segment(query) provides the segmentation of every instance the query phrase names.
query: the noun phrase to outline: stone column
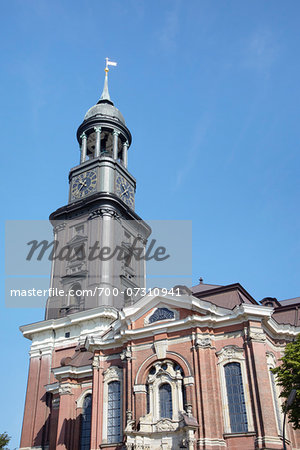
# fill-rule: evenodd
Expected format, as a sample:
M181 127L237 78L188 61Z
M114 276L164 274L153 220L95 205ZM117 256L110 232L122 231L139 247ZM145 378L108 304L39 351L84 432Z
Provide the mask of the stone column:
M113 159L116 160L118 159L118 142L119 132L115 130L113 132Z
M123 144L122 157L123 163L125 167L126 168L127 168L128 162L128 156L127 158L128 150L128 141L125 141Z
M94 127L94 129L96 133L96 139L95 152L94 157L99 157L101 152L101 127Z
M82 133L80 137L82 141L81 142L81 149L80 164L81 164L86 161L87 147L87 137L85 133Z

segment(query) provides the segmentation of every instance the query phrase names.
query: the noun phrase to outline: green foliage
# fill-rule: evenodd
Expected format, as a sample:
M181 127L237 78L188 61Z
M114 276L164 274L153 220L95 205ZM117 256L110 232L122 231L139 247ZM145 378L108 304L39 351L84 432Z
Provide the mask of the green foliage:
M5 449L7 444L8 444L11 438L6 432L0 434L0 449Z
M285 399L283 406L283 410L286 411L286 401L292 389L296 389L297 393L296 397L292 405L288 409L288 418L295 429L300 429L300 333L294 342L287 344L285 350L284 355L281 360L281 365L273 369L271 369L273 373L277 378L277 382L281 387L282 391L280 396Z

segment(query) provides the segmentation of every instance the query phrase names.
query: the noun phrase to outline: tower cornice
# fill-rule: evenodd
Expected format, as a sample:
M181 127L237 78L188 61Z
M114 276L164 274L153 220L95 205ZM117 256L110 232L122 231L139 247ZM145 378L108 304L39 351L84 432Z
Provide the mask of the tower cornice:
M55 221L67 220L77 212L81 210L83 215L85 212L100 208L110 207L116 210L116 212L121 212L124 219L129 220L138 220L150 234L151 229L147 223L118 197L116 194L109 193L98 192L90 196L72 203L65 205L57 209L57 210L50 214L49 219L53 226L55 225Z

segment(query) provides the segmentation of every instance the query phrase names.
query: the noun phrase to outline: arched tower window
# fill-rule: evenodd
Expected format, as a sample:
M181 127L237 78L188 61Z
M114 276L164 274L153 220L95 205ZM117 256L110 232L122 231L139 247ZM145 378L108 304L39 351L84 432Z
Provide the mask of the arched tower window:
M159 393L160 413L160 418L168 418L172 419L173 408L172 405L172 392L171 387L169 383L163 383L159 388Z
M232 433L247 432L248 430L248 425L246 408L243 384L241 369L240 363L236 362L231 362L224 366L226 385L228 405L229 414L231 430Z
M120 442L121 438L121 385L119 381L113 381L108 384L108 400L107 423L107 443L115 443Z
M85 398L83 403L83 407L81 420L80 441L80 450L88 450L90 449L91 427L91 414L92 398L91 394L87 394Z

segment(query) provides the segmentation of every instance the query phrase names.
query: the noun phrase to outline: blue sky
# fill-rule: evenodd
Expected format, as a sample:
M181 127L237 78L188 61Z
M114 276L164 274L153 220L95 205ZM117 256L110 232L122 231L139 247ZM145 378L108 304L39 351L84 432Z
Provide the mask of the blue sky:
M201 275L206 283L225 284L239 282L258 300L272 295L280 300L300 295L299 280L300 227L299 202L300 131L299 124L300 34L299 21L300 5L298 1L179 1L94 0L78 1L12 0L1 5L1 75L2 218L7 219L47 219L49 213L67 202L69 169L78 163L79 154L75 133L88 108L97 102L102 90L104 59L107 55L119 64L110 71L110 95L121 111L134 138L129 153L129 169L137 180L136 211L145 219L184 219L193 221L193 279L195 285ZM43 319L43 309L7 309L1 302L2 392L0 415L1 430L13 435L10 449L18 447L26 386L29 344L17 329L20 325Z

